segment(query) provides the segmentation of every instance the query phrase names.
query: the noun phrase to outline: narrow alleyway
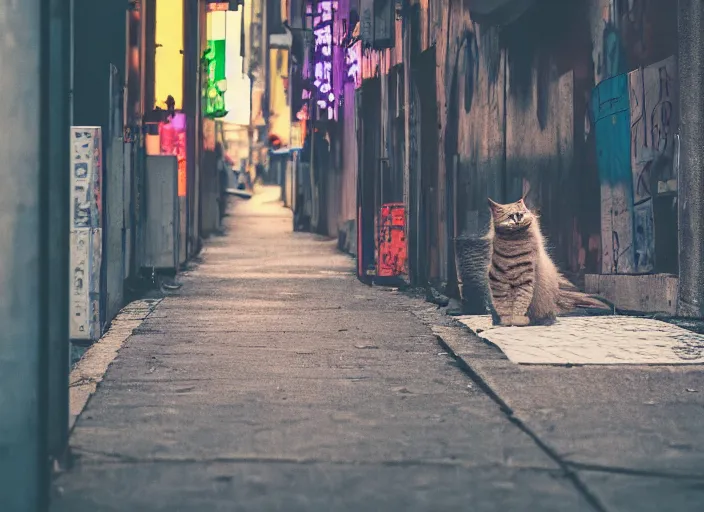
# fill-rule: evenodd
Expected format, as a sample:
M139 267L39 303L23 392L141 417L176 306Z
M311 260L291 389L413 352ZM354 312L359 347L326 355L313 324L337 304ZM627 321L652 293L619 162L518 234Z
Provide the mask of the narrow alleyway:
M54 511L288 511L435 511L592 510L578 486L461 371L415 312L429 311L426 303L386 290L368 287L355 280L352 260L336 251L335 243L291 231L291 213L279 206L277 189L269 189L248 202L238 202L227 220L227 234L209 242L201 264L183 277L184 287L165 299L129 338L76 425L71 441L76 466L55 481Z

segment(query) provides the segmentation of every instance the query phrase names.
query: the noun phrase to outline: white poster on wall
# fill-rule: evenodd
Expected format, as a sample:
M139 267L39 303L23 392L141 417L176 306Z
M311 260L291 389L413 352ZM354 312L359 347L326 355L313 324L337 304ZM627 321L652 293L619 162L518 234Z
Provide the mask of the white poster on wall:
M70 258L69 335L72 340L96 341L101 336L100 313L100 275L102 244L101 216L102 210L102 154L101 131L99 127L72 127L70 137L70 172L71 176L70 219Z

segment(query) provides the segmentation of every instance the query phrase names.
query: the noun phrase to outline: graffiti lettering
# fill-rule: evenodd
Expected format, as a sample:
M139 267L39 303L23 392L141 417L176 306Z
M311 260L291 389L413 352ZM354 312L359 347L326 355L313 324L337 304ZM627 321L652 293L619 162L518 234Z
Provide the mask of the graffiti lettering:
M676 74L674 56L652 66L634 71L628 74L631 122L631 171L633 179L633 193L634 263L636 272L652 272L655 268L655 243L653 197L660 188L659 183L669 181L674 175L674 128L677 122L677 116L672 79Z
M675 65L672 57L665 64L632 72L629 77L631 88L631 130L632 144L631 148L632 164L635 180L634 185L636 189L636 202L650 197L639 195L639 182L646 166L651 174L654 168L647 163L657 160L661 163L657 167L658 172L665 172L665 175L653 175L652 179L667 179L673 172L662 165L663 159L672 162L673 133L674 111L671 82L672 73L667 68Z
M650 130L651 140L651 148L659 153L664 153L668 148L669 140L671 136L671 122L673 110L672 102L668 101L664 101L655 106L652 110L651 115L651 126Z
M650 182L650 170L652 162L647 162L640 171L637 175L636 192L635 191L636 196L641 197L651 197Z
M629 74L631 121L631 165L633 174L634 202L637 204L650 198L653 191L653 183L657 181L665 181L673 177L674 172L672 164L673 160L674 129L676 114L674 107L674 89L671 76L675 76L674 56L651 67L634 71Z

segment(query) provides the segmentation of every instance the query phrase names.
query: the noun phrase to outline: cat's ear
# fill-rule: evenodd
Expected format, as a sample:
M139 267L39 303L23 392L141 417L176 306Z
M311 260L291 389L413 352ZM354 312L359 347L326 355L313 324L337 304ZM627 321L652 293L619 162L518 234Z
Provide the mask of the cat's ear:
M494 201L490 198L486 198L488 199L488 204L491 210L494 211L498 209L499 209L500 205Z

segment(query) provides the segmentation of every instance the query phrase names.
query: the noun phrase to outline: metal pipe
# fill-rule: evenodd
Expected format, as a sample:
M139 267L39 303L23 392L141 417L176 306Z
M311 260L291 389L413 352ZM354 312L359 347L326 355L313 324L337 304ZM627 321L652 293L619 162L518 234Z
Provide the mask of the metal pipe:
M678 40L680 136L679 174L678 178L679 270L678 314L687 317L704 317L704 206L701 202L704 198L704 125L704 58L704 3L700 0L678 0Z
M54 202L53 180L49 181L47 131L49 124L44 94L48 86L44 66L48 60L46 3L40 0L0 2L0 131L0 171L3 185L0 189L0 319L0 401L3 412L0 416L0 499L4 511L33 511L46 509L49 478L47 422L48 326L50 260L47 256L49 218Z
M46 80L41 83L47 88L43 93L42 111L44 115L42 128L45 132L48 149L46 164L47 174L42 186L42 200L48 208L46 219L46 256L48 260L48 270L46 278L48 309L43 325L46 329L49 362L48 377L48 436L50 458L63 463L68 439L69 409L68 387L69 383L70 348L68 335L69 311L68 303L69 289L69 229L70 207L69 130L70 114L69 110L70 78L70 5L63 0L50 0L48 36L49 41L48 50L44 56L42 68L47 72Z

